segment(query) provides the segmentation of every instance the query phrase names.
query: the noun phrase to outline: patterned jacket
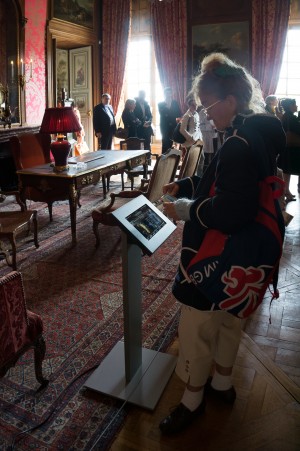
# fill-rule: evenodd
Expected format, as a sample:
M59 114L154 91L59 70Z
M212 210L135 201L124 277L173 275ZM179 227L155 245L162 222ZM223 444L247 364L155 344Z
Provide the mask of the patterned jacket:
M276 160L279 153L285 146L285 135L280 120L267 114L258 114L256 115L244 116L238 115L230 128L226 132L224 144L217 152L211 163L205 172L201 180L196 176L177 182L180 187L177 197L186 197L194 200L190 210L190 220L186 222L183 231L182 248L180 262L173 286L173 293L180 302L201 310L211 310L213 301L206 298L186 278L185 269L199 248L204 236L205 231L209 228L217 229L227 234L234 233L255 219L257 210L259 189L258 184L265 176L276 174ZM209 192L213 183L215 183L215 193L214 197L209 197ZM257 151L253 151L254 146Z

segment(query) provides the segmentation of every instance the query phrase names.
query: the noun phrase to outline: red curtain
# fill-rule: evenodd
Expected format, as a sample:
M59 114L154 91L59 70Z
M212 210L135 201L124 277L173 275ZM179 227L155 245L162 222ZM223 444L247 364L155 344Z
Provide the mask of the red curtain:
M290 9L290 0L252 0L252 75L259 81L264 96L273 94L276 90L280 72L286 39Z
M156 2L151 5L151 17L152 33L157 64L161 82L164 88L170 86L172 89L174 99L178 101L182 111L186 109L184 106L187 86L187 13L186 0L174 0L170 1Z
M129 33L130 15L130 0L119 0L115 2L111 0L102 0L102 58L103 88L103 92L108 92L111 96L111 103L116 113L120 99L124 76Z

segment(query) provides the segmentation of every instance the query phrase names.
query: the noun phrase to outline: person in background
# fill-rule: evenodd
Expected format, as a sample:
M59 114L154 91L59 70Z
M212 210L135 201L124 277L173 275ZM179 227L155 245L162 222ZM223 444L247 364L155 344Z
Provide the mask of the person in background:
M265 98L265 104L266 104L265 108L267 112L268 113L279 118L281 120L283 113L278 99L277 96L273 95L270 95Z
M298 107L295 99L287 98L281 100L281 105L284 111L284 113L281 119L282 124L285 132L290 131L294 133L300 137L300 123L298 117L294 115L298 111ZM285 172L282 166L283 173L283 177L285 182L285 198L286 202L288 202L296 200L295 195L291 193L289 188L290 182L290 174ZM300 193L300 175L298 178L298 193ZM300 157L300 147L299 149L299 159Z
M164 89L164 94L165 100L158 104L158 108L160 116L160 127L162 138L162 153L164 154L171 148L173 143L172 139L174 130L178 121L182 114L178 102L172 98L172 90L169 86Z
M79 156L83 154L84 153L89 152L89 149L87 144L85 140L85 133L84 128L81 121L81 115L79 109L75 106L73 110L77 117L79 122L81 126L81 130L75 133L76 138L76 142L74 146L73 156Z
M135 99L136 103L134 111L135 116L139 119L141 123L137 130L137 134L139 138L145 140L144 148L151 151L151 138L153 135L153 130L151 125L152 119L152 115L149 103L145 100L146 94L144 90L140 90L138 95Z
M194 79L192 91L199 98L208 120L212 120L217 130L224 132L224 141L201 178L196 176L174 182L163 187L163 193L178 198L173 202L164 202L163 208L166 215L171 219L185 221L183 232L181 257L172 290L173 294L181 304L181 313L179 325L179 356L175 372L186 384L181 401L160 424L160 431L165 434L175 434L185 429L205 411L206 397L212 396L221 403L234 404L236 393L231 376L239 346L242 326L242 320L224 310L219 310L213 299L209 299L198 290L186 274L187 267L197 252L208 229L215 229L227 234L235 233L253 222L259 205L259 185L263 175L276 175L276 157L285 145L285 134L280 121L264 113L264 103L259 85L245 69L232 61L222 53L213 53L203 58L200 74ZM280 230L284 235L284 223L277 200L276 205ZM211 197L210 190L214 183L215 194ZM262 158L253 158L253 154L262 155ZM212 367L214 371L210 379Z
M186 141L180 145L186 150L183 153L183 157L185 154L185 152L188 152L191 146L197 143L202 144L199 115L197 111L197 104L195 100L194 96L188 96L186 102L188 106L188 109L181 119L180 132L186 139ZM202 160L204 165L204 155L202 150L200 157L198 167Z
M206 165L210 164L210 163L215 151L214 143L217 139L217 132L214 125L212 121L208 120L207 116L203 107L202 106L199 108L199 112L200 130L202 135L203 147L203 159L199 163L196 173L199 177L203 174L203 170L206 159L207 161Z
M124 126L128 131L128 138L133 137L138 137L138 129L141 125L141 121L136 117L134 110L135 112L136 101L133 99L127 99L125 103L125 105L124 109L122 113L122 119Z
M93 113L93 124L96 136L98 137L98 148L110 150L112 146L112 141L114 134L116 130L116 125L114 112L112 107L110 104L111 96L107 93L102 94L101 103L95 106Z

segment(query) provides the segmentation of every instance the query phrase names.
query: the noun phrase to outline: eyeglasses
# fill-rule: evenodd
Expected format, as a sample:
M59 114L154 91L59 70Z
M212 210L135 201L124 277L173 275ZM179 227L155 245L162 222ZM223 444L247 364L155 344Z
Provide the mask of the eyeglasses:
M223 100L219 100L215 102L207 107L203 109L204 114L205 114L207 115L209 110L217 104L221 102Z

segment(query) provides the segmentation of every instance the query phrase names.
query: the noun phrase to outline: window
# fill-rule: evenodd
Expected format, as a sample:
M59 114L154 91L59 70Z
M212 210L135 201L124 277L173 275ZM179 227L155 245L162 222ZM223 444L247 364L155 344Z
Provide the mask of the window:
M123 93L123 100L122 105L119 109L120 116L126 99L137 97L139 90L144 90L146 93L146 99L150 105L153 117L154 141L161 139L159 124L158 102L163 100L163 92L160 81L154 54L154 50L152 40L150 36L143 36L139 37L133 37L129 40L125 73Z
M281 70L278 84L276 92L277 97L282 98L286 97L295 98L300 110L300 28L290 28L288 32Z

